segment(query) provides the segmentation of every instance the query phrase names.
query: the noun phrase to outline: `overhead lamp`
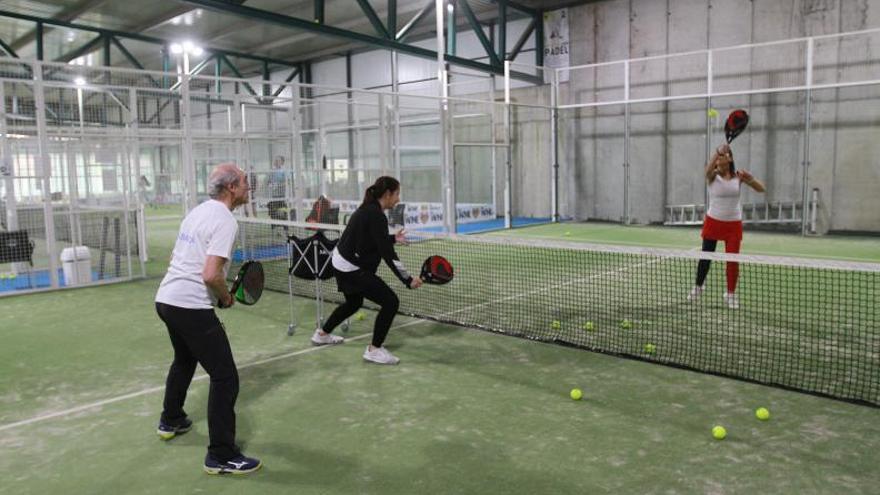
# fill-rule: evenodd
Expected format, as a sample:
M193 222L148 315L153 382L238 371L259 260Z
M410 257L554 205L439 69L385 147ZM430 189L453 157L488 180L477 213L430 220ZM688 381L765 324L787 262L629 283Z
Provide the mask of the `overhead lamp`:
M74 78L74 84L78 86L83 86L87 83L86 82L85 78L78 76Z
M172 43L170 46L171 53L176 54L180 54L184 52L184 48L181 44L177 43Z

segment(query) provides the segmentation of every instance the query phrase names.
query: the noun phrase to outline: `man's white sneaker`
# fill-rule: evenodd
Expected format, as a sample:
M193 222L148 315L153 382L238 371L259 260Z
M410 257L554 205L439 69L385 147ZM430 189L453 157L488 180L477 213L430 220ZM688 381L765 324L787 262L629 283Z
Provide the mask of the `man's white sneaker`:
M694 286L690 292L687 297L687 302L695 302L699 299L702 294L704 290L704 286Z
M316 346L341 344L344 343L344 338L339 336L334 335L325 333L322 333L321 329L316 329L311 338L312 344Z
M363 359L367 361L379 364L395 365L399 363L399 359L393 355L384 347L374 348L372 351L368 345L363 355Z
M723 297L725 303L729 309L739 309L739 303L735 293L725 293Z

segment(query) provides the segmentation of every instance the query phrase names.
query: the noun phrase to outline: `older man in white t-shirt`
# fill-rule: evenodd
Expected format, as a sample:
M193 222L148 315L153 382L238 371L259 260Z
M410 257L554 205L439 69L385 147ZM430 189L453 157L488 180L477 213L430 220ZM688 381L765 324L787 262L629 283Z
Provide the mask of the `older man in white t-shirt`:
M223 164L216 167L209 176L208 188L210 199L192 209L182 222L168 270L160 285L155 299L157 312L167 327L174 350L174 358L168 373L163 408L157 432L161 439L168 440L191 429L192 424L182 407L197 364L201 364L211 378L208 402L208 425L210 442L203 469L210 474L245 474L261 468L261 462L257 459L244 456L235 442L235 404L239 388L238 374L225 329L215 313L214 307L228 308L235 302L226 285L226 276L237 229L237 221L230 211L248 201L248 186L246 174L233 164Z

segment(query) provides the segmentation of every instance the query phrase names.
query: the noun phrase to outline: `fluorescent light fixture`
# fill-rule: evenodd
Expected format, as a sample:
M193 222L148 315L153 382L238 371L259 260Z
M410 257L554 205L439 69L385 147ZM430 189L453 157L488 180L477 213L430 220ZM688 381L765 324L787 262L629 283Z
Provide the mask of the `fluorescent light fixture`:
M175 54L179 54L183 53L184 49L184 48L181 44L177 43L172 43L170 46L171 53Z
M86 79L80 76L76 76L78 77L74 78L74 83L78 86L84 86L86 83Z
M201 56L204 52L203 48L199 46L194 46L190 52L192 55L197 56Z

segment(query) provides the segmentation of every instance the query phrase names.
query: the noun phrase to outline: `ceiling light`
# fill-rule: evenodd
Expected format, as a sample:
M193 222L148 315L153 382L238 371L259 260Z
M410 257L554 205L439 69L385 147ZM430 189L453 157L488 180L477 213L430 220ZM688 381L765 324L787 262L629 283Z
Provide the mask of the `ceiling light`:
M204 52L203 48L199 46L194 46L190 51L191 54L195 56L201 56Z
M83 77L79 76L74 79L74 83L78 86L82 86L86 84L86 80Z
M178 43L173 43L170 45L170 49L171 53L175 54L179 54L183 53L184 49L185 48Z

